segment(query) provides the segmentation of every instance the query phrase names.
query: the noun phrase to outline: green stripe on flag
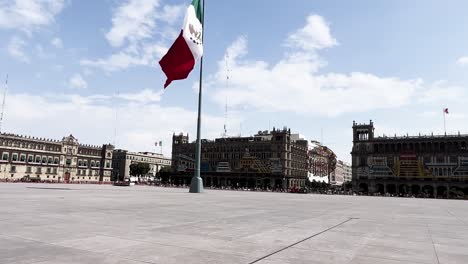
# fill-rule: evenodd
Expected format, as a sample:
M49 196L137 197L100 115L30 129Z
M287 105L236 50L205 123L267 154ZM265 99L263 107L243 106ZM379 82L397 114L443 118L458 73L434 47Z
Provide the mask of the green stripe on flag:
M204 21L202 20L203 18L203 13L202 4L202 0L193 0L192 3L192 4L194 7L196 15L201 24L203 24Z

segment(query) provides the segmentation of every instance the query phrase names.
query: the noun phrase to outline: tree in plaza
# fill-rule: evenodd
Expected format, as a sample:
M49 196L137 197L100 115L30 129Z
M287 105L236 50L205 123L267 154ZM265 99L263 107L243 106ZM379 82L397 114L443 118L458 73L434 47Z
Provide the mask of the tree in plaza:
M169 166L164 166L166 167L162 167L159 172L166 173L172 172L172 168Z
M169 166L165 166L161 168L157 174L157 178L159 178L162 184L163 183L168 183L169 178L172 172L172 168Z
M145 175L150 171L150 167L149 164L145 163L134 163L130 165L130 175L135 176L141 176Z

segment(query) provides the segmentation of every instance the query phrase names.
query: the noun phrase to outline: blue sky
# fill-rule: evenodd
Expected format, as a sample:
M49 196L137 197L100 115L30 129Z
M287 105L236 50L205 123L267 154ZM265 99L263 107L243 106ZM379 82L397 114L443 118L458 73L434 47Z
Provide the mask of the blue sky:
M365 122L373 118L378 134L443 133L442 107L448 107L447 133L468 133L468 119L464 105L467 99L468 67L468 35L466 30L468 2L453 0L449 2L424 0L364 1L297 0L291 1L212 1L205 7L204 106L203 138L220 137L225 121L230 135L250 135L260 130L286 126L310 139L321 139L335 151L342 160L349 161L352 142L352 121ZM165 78L157 63L174 40L181 26L184 13L189 1L141 0L79 0L26 0L0 1L0 76L10 75L3 131L58 139L72 132L82 143L99 144L110 142L132 151L154 151L153 142L162 140L164 153L169 154L172 133L186 132L195 140L198 68L186 80L173 82L165 92L162 88ZM226 100L228 104L227 121L224 112ZM225 81L229 67L230 82Z

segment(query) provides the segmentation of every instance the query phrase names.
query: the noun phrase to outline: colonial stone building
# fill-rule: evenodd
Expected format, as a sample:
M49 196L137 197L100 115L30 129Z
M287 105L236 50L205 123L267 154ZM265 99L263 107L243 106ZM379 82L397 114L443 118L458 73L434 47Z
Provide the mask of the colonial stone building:
M280 129L273 129L273 131L259 131L256 135L247 137L236 137L218 138L214 140L202 140L201 172L205 186L263 188L281 188L300 187L304 186L307 175L308 142L286 128ZM172 167L175 173L172 182L182 184L189 184L194 171L195 152L196 142L189 143L189 135L173 135L172 156Z
M400 195L409 195L435 197L447 197L468 195L468 135L429 135L407 136L374 136L374 125L372 120L367 124L358 124L353 122L352 176L353 177L353 190L368 193L388 193Z
M60 140L56 140L2 133L0 136L0 179L12 181L21 180L44 180L54 182L101 182L110 181L112 169L112 154L114 147L109 144L101 146L95 146L79 144L77 139L71 135Z
M308 178L319 179L319 181L323 181L325 178L328 182L332 182L331 178L335 176L334 175L337 159L335 153L331 149L317 141L311 141L308 147L308 167L309 173Z
M343 173L343 181L346 182L352 182L352 169L351 164L347 163L348 162L341 161L343 163L342 167ZM339 161L337 165L337 167L337 169L339 165L338 164L341 162Z
M344 162L345 161L338 160L336 164L336 168L335 169L331 175L330 179L330 183L333 185L341 185L345 182L347 181L351 181L352 176L351 167L348 163Z
M130 152L126 150L118 149L113 151L113 162L114 166L113 173L113 178L121 181L130 177L130 165L134 163L146 163L150 165L150 170L147 175L143 175L143 180L147 180L155 177L158 172L164 167L171 167L171 159L166 157L162 154L149 152Z

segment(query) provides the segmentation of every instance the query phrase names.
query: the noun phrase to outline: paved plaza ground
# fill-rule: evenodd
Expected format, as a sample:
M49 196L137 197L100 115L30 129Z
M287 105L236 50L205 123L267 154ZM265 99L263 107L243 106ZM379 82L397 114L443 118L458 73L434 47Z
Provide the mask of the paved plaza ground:
M37 264L102 263L106 264L141 263L260 263L264 264L283 263L376 263L380 264L417 263L468 263L468 201L377 197L335 196L299 194L225 191L209 190L202 194L189 194L186 189L177 189L135 186L127 187L84 185L4 183L0 186L0 264L32 263Z

